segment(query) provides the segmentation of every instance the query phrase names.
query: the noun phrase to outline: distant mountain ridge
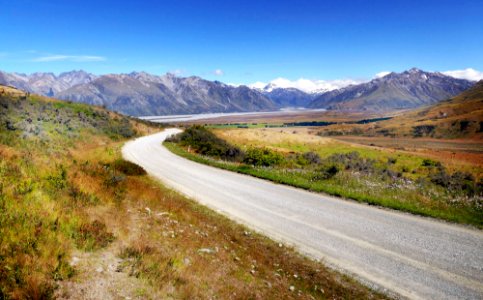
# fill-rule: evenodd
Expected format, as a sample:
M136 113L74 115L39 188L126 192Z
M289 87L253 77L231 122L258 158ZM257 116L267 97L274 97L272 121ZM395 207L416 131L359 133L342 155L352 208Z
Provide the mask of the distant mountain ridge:
M110 74L98 76L82 71L74 71L62 73L57 76L52 73L35 73L28 75L24 74L0 72L0 84L9 85L30 92L62 99L104 106L108 108L125 114L137 116L224 112L242 112L275 110L286 107L324 108L329 110L380 111L413 108L432 104L452 97L471 87L475 83L462 79L458 79L436 72L427 72L415 68L399 73L392 73L365 83L345 87L340 89L310 93L294 88L283 88L273 84L269 84L262 88L252 88L245 86L232 86L216 81L209 81L196 76L180 77L170 74L159 76L143 72L134 72L127 74Z
M277 108L273 101L262 94L245 86L234 87L217 81L209 81L195 76L183 78L168 74L161 76L157 76L142 72L135 72L128 74L117 74L103 75L88 83L74 86L57 94L58 99L69 100L98 105L103 105L110 109L134 116L149 115L182 114L216 112L242 112L276 110Z
M307 107L312 100L318 96L318 94L307 93L301 90L294 88L283 88L276 87L276 88L263 90L260 92L275 102L276 105L283 108L286 107Z
M0 72L0 84L9 85L30 92L47 96L53 96L60 92L65 90L75 85L88 83L97 78L97 76L81 70L77 70L62 73L57 76L52 73L43 73L39 72L28 75L19 73L12 73Z
M426 72L415 68L399 73L391 73L383 77L374 79L369 82L350 86L340 89L327 92L315 98L308 106L311 108L323 108L337 110L352 110L356 111L367 110L375 111L401 109L414 108L435 103L452 97L470 88L475 83L470 81L451 77L438 72Z

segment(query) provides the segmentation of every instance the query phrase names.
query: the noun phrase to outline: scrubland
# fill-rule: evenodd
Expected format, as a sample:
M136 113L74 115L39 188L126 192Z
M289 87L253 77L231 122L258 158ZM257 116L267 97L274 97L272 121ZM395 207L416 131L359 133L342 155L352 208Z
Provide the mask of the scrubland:
M481 165L476 165L461 161L444 162L420 153L348 143L317 135L317 130L304 128L215 129L210 131L201 127L191 127L177 137L173 138L166 143L167 147L176 153L196 161L226 169L318 192L322 192L367 203L455 222L482 227L483 215Z

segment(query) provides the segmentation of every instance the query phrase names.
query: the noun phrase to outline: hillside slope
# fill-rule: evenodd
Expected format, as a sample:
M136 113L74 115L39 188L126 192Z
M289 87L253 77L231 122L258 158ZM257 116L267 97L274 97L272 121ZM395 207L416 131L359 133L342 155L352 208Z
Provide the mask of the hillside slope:
M477 137L482 138L483 132L483 80L478 82L470 89L454 97L434 105L404 114L398 116L393 119L380 123L381 126L395 132L407 132L416 137L423 136L446 137Z
M399 73L391 73L381 78L377 78L367 83L355 85L325 93L313 100L308 106L312 108L324 108L336 110L340 110L359 111L363 110L376 111L385 111L389 110L415 108L436 103L439 101L452 97L462 92L471 87L475 83L462 79L458 79L438 73L427 72L415 68Z
M333 136L346 135L373 136L400 137L425 137L450 139L457 138L483 139L483 81L479 81L474 86L458 95L435 104L411 110L407 110L391 114L391 119L365 124L342 124L332 125L321 128L320 135L329 135Z

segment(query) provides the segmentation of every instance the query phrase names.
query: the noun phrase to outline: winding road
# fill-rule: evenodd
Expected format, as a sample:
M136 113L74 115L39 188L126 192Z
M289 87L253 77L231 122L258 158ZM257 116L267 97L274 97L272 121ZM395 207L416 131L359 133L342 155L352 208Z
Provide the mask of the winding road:
M483 299L483 232L460 226L344 200L272 183L267 181L199 164L177 156L162 146L162 141L168 136L180 130L169 129L160 133L136 139L127 143L122 150L124 158L141 166L150 174L167 185L249 227L277 240L293 245L301 252L356 277L360 280L384 289L403 298L418 299Z

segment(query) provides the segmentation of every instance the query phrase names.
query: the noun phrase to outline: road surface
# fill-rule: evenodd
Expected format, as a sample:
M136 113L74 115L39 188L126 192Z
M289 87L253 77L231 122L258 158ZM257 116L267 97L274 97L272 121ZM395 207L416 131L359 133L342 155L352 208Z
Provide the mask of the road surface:
M167 135L180 131L176 129L168 129L161 133L139 138L126 144L122 151L125 158L145 168L147 172L167 185L228 216L268 236L295 246L299 251L352 275L369 284L384 288L400 297L415 299L483 299L483 232L429 219L370 206L272 183L267 181L199 164L175 155L161 145Z

